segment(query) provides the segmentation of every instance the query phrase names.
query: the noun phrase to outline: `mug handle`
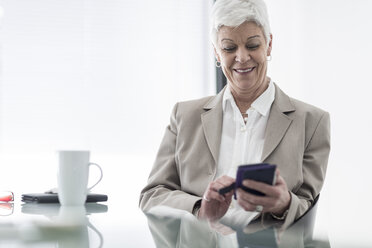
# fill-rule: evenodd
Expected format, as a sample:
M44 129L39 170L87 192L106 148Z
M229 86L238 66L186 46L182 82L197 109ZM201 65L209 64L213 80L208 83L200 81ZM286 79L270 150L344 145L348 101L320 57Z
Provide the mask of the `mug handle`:
M99 180L92 186L87 189L88 192L90 192L90 190L94 187L101 181L103 176L103 172L101 168L98 164L94 163L90 163L87 165L91 166L89 165L94 165L98 167L100 171L101 174Z

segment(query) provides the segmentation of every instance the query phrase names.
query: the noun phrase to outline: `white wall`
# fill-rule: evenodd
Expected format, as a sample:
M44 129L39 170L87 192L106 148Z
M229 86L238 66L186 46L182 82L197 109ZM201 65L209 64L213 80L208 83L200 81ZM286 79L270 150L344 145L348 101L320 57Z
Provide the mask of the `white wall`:
M270 67L270 75L287 93L294 97L313 104L327 110L331 115L331 129L332 145L326 181L321 197L317 218L318 224L327 229L333 245L348 244L372 244L372 238L370 234L368 225L372 220L370 213L372 183L371 178L372 168L369 153L371 149L372 131L372 118L371 114L372 99L371 95L372 85L371 75L372 41L372 19L370 15L372 8L372 1L358 0L354 1L336 0L315 0L311 1L301 0L267 0L270 15L273 34L273 57ZM354 243L349 240L359 241Z
M211 2L194 0L175 1L171 0L154 1L90 0L0 0L4 12L1 29L0 138L0 151L1 171L12 176L0 181L0 188L21 189L25 184L30 186L30 190L42 190L55 185L54 151L64 149L87 149L92 151L93 158L130 157L147 158L146 164L133 163L105 166L105 172L113 171L124 173L133 166L147 174L169 119L172 106L178 101L209 95L215 93L213 61L208 39L208 13ZM41 170L46 175L41 183L31 179L39 176ZM145 177L140 181L142 187Z
M1 145L3 150L44 151L57 148L87 148L98 151L126 153L135 153L153 149L158 143L161 136L155 130L164 128L173 104L179 100L198 97L213 93L213 73L208 63L209 57L205 36L207 23L204 13L208 10L208 5L199 1L162 1L158 4L153 1L71 1L50 0L26 1L3 1L4 17L2 31L2 82L1 86L2 98L2 136Z
M91 161L101 165L105 174L102 181L93 192L109 194L109 211L118 212L127 211L133 213L130 220L118 215L117 221L139 225L138 218L144 219L137 207L140 189L144 186L169 118L172 107L178 101L214 94L215 90L214 65L208 38L208 14L211 2L195 0L164 0L160 1L144 0L0 0L0 5L4 12L0 29L0 190L12 190L18 202L22 193L42 192L56 186L56 150L67 149L82 149L91 151ZM97 176L97 171L92 169L92 182Z

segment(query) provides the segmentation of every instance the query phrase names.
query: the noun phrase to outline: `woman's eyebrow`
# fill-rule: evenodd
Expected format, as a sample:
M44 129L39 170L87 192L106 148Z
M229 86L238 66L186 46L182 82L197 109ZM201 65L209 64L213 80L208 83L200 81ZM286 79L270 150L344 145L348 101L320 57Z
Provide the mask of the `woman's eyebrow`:
M221 40L221 42L225 41L229 41L234 42L232 39L224 38Z
M247 38L247 41L254 38L258 38L261 36L259 35L253 35L255 36L251 36Z
M254 35L249 37L248 36L247 41L251 39L258 38L261 36L259 35ZM227 41L235 42L231 39L227 38L224 38L220 40L222 41L220 42Z

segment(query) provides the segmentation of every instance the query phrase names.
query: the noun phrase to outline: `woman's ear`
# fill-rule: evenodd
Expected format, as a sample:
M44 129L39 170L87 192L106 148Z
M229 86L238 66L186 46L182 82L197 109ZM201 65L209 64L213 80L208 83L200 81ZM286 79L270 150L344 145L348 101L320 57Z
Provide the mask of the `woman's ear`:
M218 62L221 62L220 57L215 47L216 46L213 46L214 50L215 57Z
M273 37L271 33L270 35L270 39L267 50L267 56L270 56L271 55L272 47L272 43Z

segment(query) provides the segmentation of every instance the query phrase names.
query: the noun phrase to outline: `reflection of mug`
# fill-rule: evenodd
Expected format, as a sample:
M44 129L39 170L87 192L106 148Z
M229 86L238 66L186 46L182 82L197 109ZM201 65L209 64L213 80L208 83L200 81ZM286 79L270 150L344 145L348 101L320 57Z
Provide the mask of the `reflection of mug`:
M58 197L61 205L70 206L78 206L84 205L88 192L101 181L103 174L101 167L97 164L89 162L90 151L59 151L58 154L59 158L58 173ZM100 177L98 181L91 187L87 188L89 173L89 165L94 165L98 167L100 171Z
M66 247L67 248L87 248L92 247L89 243L88 226L98 235L100 248L103 246L103 237L101 233L90 223L86 215L86 210L85 206L61 206L59 209L59 213L57 218L54 221L57 226L61 226L73 230L73 233L68 233L67 235L63 235L59 236L58 243L58 247L62 248Z
M109 210L106 205L94 203L87 203L83 206L60 206L60 204L37 204L23 203L21 211L23 214L42 215L51 220L51 225L46 224L49 222L41 222L39 227L35 222L35 226L38 230L38 235L34 235L34 229L24 229L27 231L31 231L32 235L28 233L22 237L31 238L33 242L39 241L42 242L50 241L48 242L56 241L57 243L56 247L63 248L68 248L103 247L104 237L97 228L90 223L88 215L99 213L105 213ZM99 241L97 246L97 239L94 240L91 246L90 241L89 237L92 232L96 234ZM0 240L3 237L0 231Z

